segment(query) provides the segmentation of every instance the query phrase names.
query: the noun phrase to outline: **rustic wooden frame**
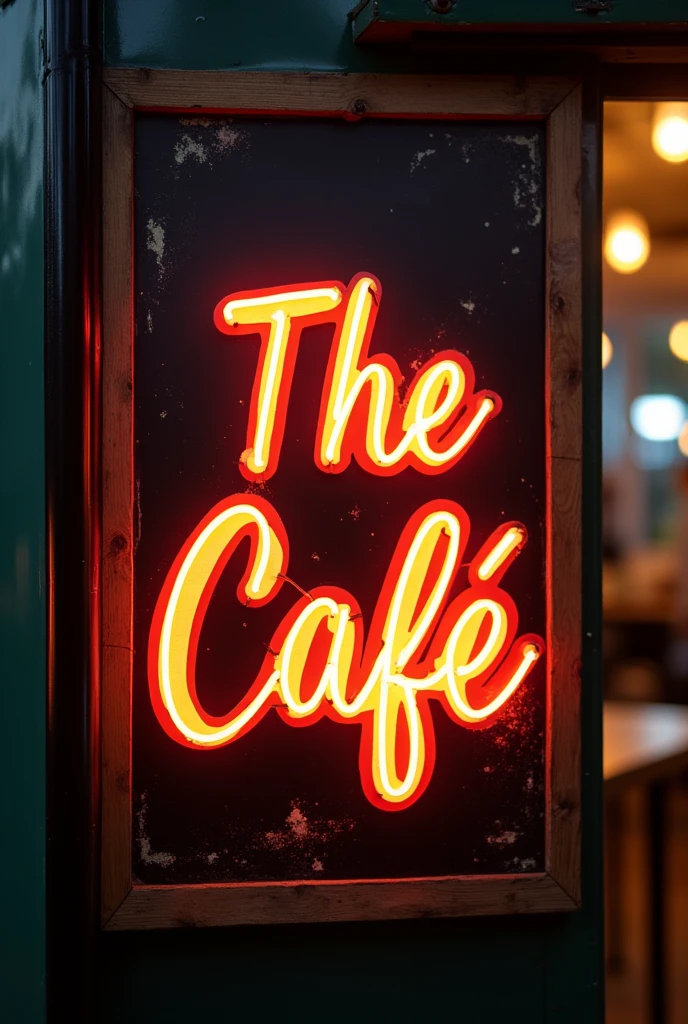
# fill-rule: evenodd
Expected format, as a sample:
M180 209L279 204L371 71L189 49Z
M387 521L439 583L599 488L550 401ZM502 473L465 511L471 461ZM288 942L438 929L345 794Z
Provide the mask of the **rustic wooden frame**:
M104 78L103 182L104 186L103 317L102 782L102 923L108 930L286 922L360 920L573 910L580 904L580 754L582 329L580 189L582 156L580 87L575 80L495 77L194 72L105 69ZM159 886L133 885L131 875L131 734L133 525L133 122L136 109L150 110L328 116L544 120L547 126L547 425L548 530L547 549L548 716L547 763L547 869L544 873L346 882L244 883Z

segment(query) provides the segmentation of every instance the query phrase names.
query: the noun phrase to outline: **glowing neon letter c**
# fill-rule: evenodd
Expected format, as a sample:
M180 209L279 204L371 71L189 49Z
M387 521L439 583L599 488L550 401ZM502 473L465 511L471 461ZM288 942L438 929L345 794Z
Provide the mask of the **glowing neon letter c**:
M238 587L238 595L244 604L260 604L272 598L283 582L277 576L285 569L288 556L288 542L279 516L268 502L244 495L234 495L215 506L188 539L168 574L155 611L149 649L149 677L152 697L166 731L179 741L202 746L215 746L230 742L249 727L274 688L272 677L250 688L246 698L223 719L212 718L202 711L195 693L195 664L198 639L208 604L225 565L241 540L248 535L251 540L251 550L246 571Z

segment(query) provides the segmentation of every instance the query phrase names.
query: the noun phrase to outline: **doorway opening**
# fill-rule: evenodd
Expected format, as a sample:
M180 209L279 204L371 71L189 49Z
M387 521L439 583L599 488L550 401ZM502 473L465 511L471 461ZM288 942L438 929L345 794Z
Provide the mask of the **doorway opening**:
M683 769L688 762L688 103L633 102L607 102L604 117L603 402L603 567L607 901L607 1019L610 1024L657 1024L688 1019L688 781Z

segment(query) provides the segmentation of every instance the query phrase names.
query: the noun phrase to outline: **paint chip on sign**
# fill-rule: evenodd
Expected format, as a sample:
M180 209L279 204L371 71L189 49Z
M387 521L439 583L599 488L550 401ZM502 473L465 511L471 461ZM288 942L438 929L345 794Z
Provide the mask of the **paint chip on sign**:
M411 160L410 168L410 172L414 173L426 158L436 153L436 149L428 149L424 151L418 151Z

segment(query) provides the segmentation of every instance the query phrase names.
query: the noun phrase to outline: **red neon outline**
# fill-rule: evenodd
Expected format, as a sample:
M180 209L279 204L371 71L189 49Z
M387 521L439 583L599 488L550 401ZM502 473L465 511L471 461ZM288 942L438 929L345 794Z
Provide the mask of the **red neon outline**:
M476 600L487 596L501 605L506 613L507 631L504 641L481 674L468 681L474 698L488 684L490 699L473 705L478 711L504 690L527 645L534 645L541 654L546 647L540 637L530 633L515 640L519 618L514 600L492 580L471 584L451 602L449 596L461 564L471 525L464 509L455 502L438 499L421 506L408 520L399 538L376 603L366 639L359 604L351 594L337 586L319 586L297 600L278 626L257 676L244 698L225 716L210 716L202 709L196 693L195 666L198 641L206 611L218 581L230 557L246 535L251 537L250 555L237 592L241 604L247 604L244 592L256 554L259 533L254 523L243 526L220 554L195 610L187 660L187 687L196 711L208 725L223 727L251 703L275 670L275 658L299 615L311 600L326 596L338 604L350 605L354 636L352 662L346 685L346 700L351 701L366 683L381 649L383 632L400 573L422 522L435 512L447 512L457 519L460 529L459 549L445 593L425 633L425 638L402 672L407 679L427 680L444 651L447 639L462 612ZM456 716L448 699L445 682L439 689L414 691L426 755L419 781L406 799L392 802L378 792L374 782L373 763L375 716L380 707L358 711L353 718L341 714L328 699L323 698L310 714L293 718L284 706L280 694L275 689L246 725L228 740L205 746L190 741L174 724L159 692L158 661L162 624L175 581L187 555L199 535L218 514L238 504L253 504L265 517L284 551L283 572L288 564L288 538L279 515L270 503L255 495L235 494L216 505L202 520L183 545L167 575L153 614L148 651L149 688L155 714L168 735L175 741L193 749L215 749L233 742L256 726L271 706L292 728L310 726L325 716L340 723L361 725L359 771L364 792L371 803L384 811L399 811L418 801L430 782L435 762L435 741L429 699L438 699L452 720L466 728L486 728L498 718L511 699L482 721L472 722ZM284 582L279 577L266 597L250 603L260 606L272 600ZM423 586L410 627L417 618L424 601ZM486 544L470 564L480 564ZM318 681L310 676L303 680L314 688ZM492 549L498 528L487 543ZM399 734L395 719L395 742ZM313 677L318 668L311 663ZM432 556L427 568L435 564Z
M158 671L158 658L163 621L174 584L184 561L191 548L204 529L221 513L237 505L252 504L264 515L279 541L284 552L283 571L287 572L289 557L289 541L283 522L274 508L268 501L257 495L234 494L216 504L201 521L183 544L167 575L154 609L149 640L147 661L149 690L155 714L167 734L177 742L194 750L217 749L212 746L203 746L187 739L174 724L162 699ZM267 680L262 675L265 665L265 661L254 683L235 707L224 716L212 716L205 711L198 700L196 685L196 660L198 643L206 611L224 569L237 547L246 537L250 536L250 552L245 571L237 587L237 597L241 605L257 608L269 603L281 589L285 580L278 578L267 596L261 599L246 600L245 588L250 576L251 566L255 560L258 543L258 531L256 525L246 524L225 548L207 582L195 612L187 660L187 677L189 694L200 717L209 725L223 727L249 705ZM274 703L278 695L274 693L268 700L248 727L239 731L234 740L248 732Z
M289 292L307 291L313 289L339 289L344 296L345 288L339 281L320 281L277 287L253 289L230 293L216 305L213 315L214 324L220 332L231 337L256 334L260 335L260 348L257 367L254 376L246 435L246 448L250 447L250 439L255 437L257 423L260 386L269 341L270 323L229 325L224 319L223 310L229 302L237 302L247 299L268 297ZM336 321L341 314L341 304L330 311L293 318L286 341L281 385L278 391L269 456L264 472L260 474L253 473L243 461L238 462L240 471L245 478L252 482L257 479L266 480L273 476L278 465L286 423L286 418L294 371L302 331L309 326Z
M393 465L380 467L369 458L366 445L368 410L365 399L372 386L367 382L358 398L342 436L341 455L339 463L324 463L320 457L326 412L334 375L344 316L340 315L332 344L323 388L315 441L314 456L317 467L328 473L342 473L347 469L353 459L370 474L386 477L396 475L409 466L426 475L437 475L451 469L472 446L486 424L502 410L502 400L496 393L486 390L474 392L475 374L472 365L466 356L456 350L443 350L424 363L416 372L403 401L399 400L399 393L404 377L395 359L387 353L378 353L370 358L369 349L382 297L382 283L373 273L362 272L355 275L344 290L340 310L345 311L357 281L368 277L375 283L376 295L367 324L357 369L362 370L371 363L383 364L391 374L395 387L391 413L385 434L388 450L393 450L405 435L402 425L405 408L426 372L435 364L445 359L458 363L465 375L464 398L449 429L445 422L428 432L428 440L446 441L444 450L450 448L466 421L471 419L484 398L490 398L494 403L494 408L464 448L451 460L439 466L428 465L412 451L408 451Z
M499 526L492 532L471 561L468 571L469 582L472 586L481 587L488 583L496 584L500 581L510 566L526 545L528 540L528 532L525 526L519 521L510 521ZM478 575L478 570L486 558L499 542L511 529L516 529L523 533L523 539L507 556L504 560L491 575L488 580L482 580Z
M222 312L228 303L314 289L339 289L343 300L332 310L292 318L285 346L285 355L272 425L270 449L265 469L260 473L253 472L243 461L238 462L241 473L248 480L268 480L276 471L283 441L289 400L301 333L306 326L335 322L336 327L324 380L316 433L314 460L319 469L328 473L345 472L353 457L368 473L384 477L398 474L409 466L426 475L436 475L450 470L473 445L488 422L500 413L502 402L497 394L488 390L475 391L475 374L472 364L463 353L448 349L436 354L418 369L402 402L398 395L404 377L395 358L384 352L369 357L369 348L382 295L382 284L372 273L360 272L353 277L348 286L333 280L310 282L260 289L251 289L227 294L215 307L213 319L218 331L231 337L258 334L261 340L258 362L253 382L246 435L246 449L250 448L256 433L260 387L267 352L270 329L269 323L228 325ZM394 384L392 405L385 431L386 450L393 451L405 435L403 420L406 407L429 369L440 361L449 360L461 367L465 380L464 394L449 423L442 423L427 432L428 444L439 454L449 449L475 415L483 400L489 397L494 406L468 442L451 460L436 466L427 463L413 451L408 451L390 466L379 466L367 455L366 438L372 386L368 381L361 390L342 435L340 458L338 463L324 463L320 456L325 421L347 307L357 282L368 277L375 284L375 298L367 324L357 368L360 372L373 362L388 369Z

